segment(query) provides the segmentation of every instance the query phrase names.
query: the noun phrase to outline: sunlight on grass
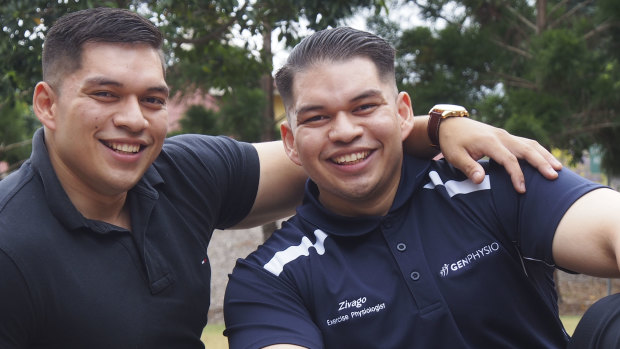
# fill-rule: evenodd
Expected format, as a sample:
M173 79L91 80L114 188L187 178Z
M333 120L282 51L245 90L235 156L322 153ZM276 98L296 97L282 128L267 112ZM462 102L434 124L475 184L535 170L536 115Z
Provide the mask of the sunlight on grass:
M566 330L569 335L572 335L578 323L581 318L581 315L567 315L565 316L561 316L562 323L563 323Z
M203 331L201 339L207 349L228 349L228 345L227 338L223 335L224 325L207 325Z
M228 344L227 339L222 333L224 329L224 325L207 325L204 330L201 338L207 349L228 349ZM580 315L569 315L565 316L562 316L561 319L567 331L571 336L575 328L581 317Z

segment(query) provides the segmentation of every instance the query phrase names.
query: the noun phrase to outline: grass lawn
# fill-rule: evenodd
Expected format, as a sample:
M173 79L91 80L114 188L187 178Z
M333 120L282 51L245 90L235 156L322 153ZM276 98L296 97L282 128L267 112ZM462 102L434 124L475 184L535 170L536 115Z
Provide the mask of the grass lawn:
M224 329L224 325L207 325L204 330L201 338L207 349L228 349L227 339L222 333ZM582 316L575 315L571 316L562 316L561 319L567 331L571 336L577 324L581 317Z
M206 349L228 349L228 344L227 339L222 333L224 329L224 325L207 325L203 331L201 338L205 345Z

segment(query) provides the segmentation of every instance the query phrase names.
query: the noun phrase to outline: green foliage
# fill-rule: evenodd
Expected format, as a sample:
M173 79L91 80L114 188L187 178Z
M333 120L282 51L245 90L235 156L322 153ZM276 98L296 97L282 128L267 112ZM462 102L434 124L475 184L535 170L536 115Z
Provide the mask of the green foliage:
M620 157L612 155L617 153L617 137L620 127L620 63L620 4L617 0L583 1L541 0L534 1L520 0L509 1L489 0L414 0L421 10L424 17L440 24L432 28L419 27L403 31L393 40L398 49L397 72L401 88L412 93L416 113L425 113L429 107L438 102L468 105L475 117L523 136L535 138L546 146L566 149L578 159L583 151L596 143L603 147L603 166L609 171L620 171ZM380 30L393 30L393 25L376 20Z
M239 88L228 92L219 100L219 110L215 110L207 109L200 105L196 105L190 106L180 120L183 133L195 133L217 135L221 134L230 136L236 139L248 142L257 142L261 140L261 120L260 115L265 106L266 99L263 91L259 88Z
M217 135L221 133L221 128L218 123L218 114L216 111L208 109L201 105L191 105L179 121L182 129L185 133L193 133Z
M30 153L31 148L27 142L18 147L17 144L24 140L31 138L33 134L29 131L33 129L35 121L31 114L27 104L20 101L14 101L12 102L3 104L0 108L0 136L0 161L5 161L11 164L17 163L21 160L27 158ZM10 150L5 150L7 146ZM16 145L13 147L10 145Z
M223 129L224 133L243 141L252 142L257 142L261 140L261 125L262 121L259 117L264 109L266 102L264 91L259 88L251 89L238 89L230 93L223 96L221 108L219 113L222 120Z

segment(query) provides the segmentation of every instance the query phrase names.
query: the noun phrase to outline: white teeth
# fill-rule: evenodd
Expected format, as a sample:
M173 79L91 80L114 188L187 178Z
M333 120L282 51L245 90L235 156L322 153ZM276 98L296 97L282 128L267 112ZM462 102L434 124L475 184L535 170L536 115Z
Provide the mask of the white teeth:
M369 152L365 151L367 152L359 152L345 155L335 158L334 161L335 162L339 164L351 163L356 162L365 158L368 156Z
M108 146L114 150L129 153L137 153L140 149L140 145L121 143L108 143Z

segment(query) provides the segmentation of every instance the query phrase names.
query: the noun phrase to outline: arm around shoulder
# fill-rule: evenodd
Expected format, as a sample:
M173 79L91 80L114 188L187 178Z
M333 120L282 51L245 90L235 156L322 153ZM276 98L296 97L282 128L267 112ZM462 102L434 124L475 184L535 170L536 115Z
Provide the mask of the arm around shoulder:
M304 190L304 184L307 176L301 167L293 163L286 154L281 141L253 143L258 153L260 164L260 175L258 191L253 207L246 218L233 228L246 228L256 226L287 217L293 214L296 206L301 202Z

